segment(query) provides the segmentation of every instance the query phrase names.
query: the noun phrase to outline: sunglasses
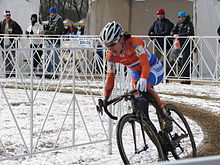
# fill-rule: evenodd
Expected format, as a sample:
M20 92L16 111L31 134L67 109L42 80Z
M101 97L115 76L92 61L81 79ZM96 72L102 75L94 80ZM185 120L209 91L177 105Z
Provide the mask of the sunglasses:
M6 16L11 16L11 14L6 14Z
M157 15L164 15L164 13L157 13Z

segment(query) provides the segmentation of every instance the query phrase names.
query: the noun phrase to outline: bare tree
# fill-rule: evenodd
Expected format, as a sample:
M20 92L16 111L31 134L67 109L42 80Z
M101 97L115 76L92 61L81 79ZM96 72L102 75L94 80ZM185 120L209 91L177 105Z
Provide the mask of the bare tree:
M75 22L80 20L83 18L85 18L87 13L89 4L89 0L41 0L40 3L41 1L40 11L40 15L41 15L43 20L47 20L49 15L49 12L48 12L51 7L56 7L58 11L58 12L63 18L64 19L68 18Z

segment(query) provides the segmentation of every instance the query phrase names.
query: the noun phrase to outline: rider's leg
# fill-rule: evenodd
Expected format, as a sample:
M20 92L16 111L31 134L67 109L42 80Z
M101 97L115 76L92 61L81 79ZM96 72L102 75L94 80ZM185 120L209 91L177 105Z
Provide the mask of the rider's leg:
M156 108L156 109L159 114L163 120L161 124L163 130L166 131L172 131L173 127L172 125L172 121L170 117L170 113L164 108L164 104L160 99L158 95L150 84L149 83L147 87L148 91L141 94Z
M146 100L143 96L144 95L139 95L139 94L137 91L135 94L135 97L138 101L138 105L141 110L144 114L144 118L146 118L145 120L151 127L156 134L157 132L157 130L154 125L150 119L149 114L149 102L147 101ZM135 85L137 81L132 77L132 87L134 88ZM132 106L134 106L133 104Z
M161 101L159 97L155 91L154 92L153 86L158 84L162 81L164 72L163 71L163 67L160 61L158 61L155 65L151 67L150 72L148 79L147 88L148 91L149 92L141 94L145 97L147 96L145 95L150 95L146 97L150 98L148 99L147 99L158 111L161 115L162 117L167 115L166 114L164 111L163 113L164 105ZM135 71L131 71L132 77L132 88L136 88L135 87L136 82L140 79L140 73ZM136 97L140 97L137 92L136 95L135 93Z
M157 93L156 92L153 88L153 86L149 83L147 83L147 89L148 91L144 93L143 94L144 97L148 97L147 98L152 105L157 109L158 113L160 113L161 117L166 117L168 115L165 109L164 108L164 104L161 100Z
M149 118L150 120L148 111L149 105L149 104L142 95L139 95L137 91L135 94L135 97L138 101L138 105L142 111L145 115L145 116L148 120ZM132 77L132 88L135 88L135 85L137 81Z
M164 122L162 123L162 127L165 128L164 130L172 131L172 121L170 117L170 113L165 110L163 102L160 99L157 93L154 91L153 86L158 84L162 81L164 73L163 70L163 66L159 60L155 65L151 66L150 74L149 74L147 86L147 92L142 94L144 95L148 98L149 102L154 106L161 117L163 118Z

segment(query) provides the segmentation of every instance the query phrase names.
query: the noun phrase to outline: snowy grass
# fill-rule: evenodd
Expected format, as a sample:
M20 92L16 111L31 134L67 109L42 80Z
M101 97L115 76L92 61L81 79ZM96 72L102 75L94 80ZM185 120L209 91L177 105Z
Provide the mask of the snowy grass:
M33 114L34 118L33 122L34 126L33 139L34 146L36 145L36 151L41 151L49 149L53 147L69 146L73 145L73 136L75 137L75 145L79 145L90 142L94 142L95 144L80 146L57 151L34 155L33 156L15 160L1 162L1 164L86 164L104 164L108 165L117 164L122 164L120 156L118 152L115 136L115 122L114 125L112 147L112 154L108 156L108 145L107 138L108 120L106 116L99 117L95 109L95 103L90 96L80 95L76 95L77 102L76 107L77 107L75 113L72 108L73 104L73 98L71 94L63 93L54 94L54 92L39 91L35 97ZM7 150L9 154L23 154L26 150L26 149L17 130L10 111L9 106L10 105L17 120L26 144L30 146L29 134L30 126L29 114L30 116L30 103L28 97L30 97L30 93L25 93L24 90L4 89L4 91L9 102L9 105L8 105L2 92L0 96L1 101L0 108L0 123L0 138ZM220 94L220 90L218 86L204 85L186 85L170 83L171 84L161 84L155 87L155 90L160 93L161 98L164 100L190 104L197 106L205 110L210 111L219 116L218 108L220 107L220 102L219 98ZM201 145L204 136L200 127L195 122L188 119L197 145ZM50 112L41 133L42 126L49 109ZM73 123L75 122L75 134L73 135ZM185 95L183 96L172 96L169 94L174 94ZM95 143L104 139L105 142ZM187 95L192 96L199 96L197 97L187 97ZM96 102L98 97L94 98ZM75 121L72 119L75 115ZM63 123L63 127L61 128L62 123ZM2 158L4 154L2 152Z

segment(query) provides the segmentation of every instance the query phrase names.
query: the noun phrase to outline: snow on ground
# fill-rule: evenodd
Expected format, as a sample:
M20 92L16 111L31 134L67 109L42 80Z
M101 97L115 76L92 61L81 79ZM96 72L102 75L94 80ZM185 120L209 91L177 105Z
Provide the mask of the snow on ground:
M82 95L76 95L77 100L76 105L77 109L74 114L71 110L71 106L73 106L73 98L71 94L60 93L56 95L52 92L39 92L34 94L35 101L34 104L34 137L34 146L37 142L37 151L48 149L52 146L69 146L73 144L71 140L73 136L72 129L72 116L75 115L76 117L75 133L76 145L80 145L91 141L96 142L103 140L106 140L106 136L108 127L108 120L106 116L101 116L101 123L99 117L95 111L94 101L91 97ZM113 130L112 154L108 156L108 141L101 142L89 145L85 145L46 153L33 155L32 157L26 157L22 159L6 161L1 162L1 164L25 164L35 164L39 165L47 164L51 165L66 164L77 164L84 165L88 164L97 165L103 165L122 164L120 156L118 152L115 136L115 130ZM160 95L163 100L167 100L189 104L196 106L219 115L220 99L220 91L219 86L209 85L187 85L172 83L167 84L160 84L154 88ZM13 119L11 113L3 94L1 92L0 99L2 100L0 106L0 120L2 124L0 126L0 140L6 145L12 146L15 150L10 152L22 153L25 149L18 131L16 133L16 124L9 121ZM4 89L5 92L15 116L17 119L26 143L30 146L29 137L29 123L30 125L29 115L30 108L28 98L30 96L29 92L24 98L24 91L9 89ZM190 125L194 133L196 144L200 145L203 138L203 134L201 129L194 121L190 121ZM44 126L43 125L46 114L48 117ZM172 96L169 94L175 94L178 96ZM43 127L43 132L39 131ZM62 122L64 127L61 128ZM98 96L94 99L97 100ZM48 110L51 112L48 114ZM61 131L59 136L60 129Z
M217 115L220 115L220 110L219 112L220 104L220 89L218 85L187 85L170 83L165 85L161 84L155 87L155 90L165 94L160 94L161 98L167 100L171 100L187 104L191 104L192 105L197 106L205 110L210 111ZM176 96L178 97L169 96L168 97L169 93L176 94L185 95L183 96Z

